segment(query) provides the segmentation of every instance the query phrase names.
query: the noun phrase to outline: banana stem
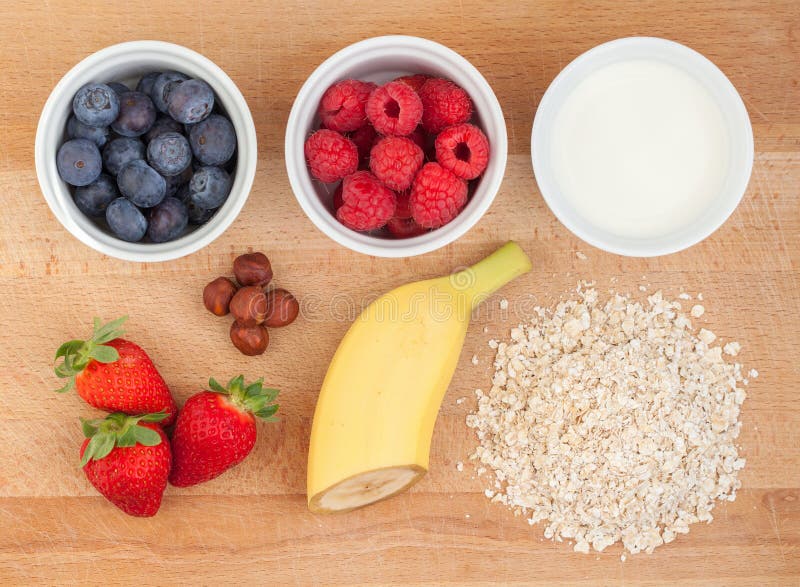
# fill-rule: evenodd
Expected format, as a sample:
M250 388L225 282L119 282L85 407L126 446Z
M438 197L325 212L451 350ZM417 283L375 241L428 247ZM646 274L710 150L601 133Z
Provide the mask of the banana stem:
M461 285L472 309L497 290L515 278L526 273L531 270L532 265L528 256L516 242L510 241L495 252L472 266L458 273L453 276L453 283Z

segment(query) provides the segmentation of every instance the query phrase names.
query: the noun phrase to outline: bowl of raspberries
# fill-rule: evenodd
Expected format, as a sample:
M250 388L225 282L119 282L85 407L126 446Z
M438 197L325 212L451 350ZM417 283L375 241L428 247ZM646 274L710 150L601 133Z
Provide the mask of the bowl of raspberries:
M243 206L252 185L256 168L257 148L254 124L245 99L230 78L210 60L184 47L159 41L136 41L111 46L87 57L67 73L53 90L43 110L37 131L35 153L38 179L44 195L54 214L75 237L98 251L122 259L137 261L163 261L187 255L210 243L231 224Z
M430 252L454 241L474 226L491 204L502 181L507 159L507 132L501 108L488 82L466 59L445 46L429 40L407 36L383 36L362 41L337 52L314 71L298 93L287 124L285 154L288 176L298 202L317 227L339 244L359 252L381 257L406 257Z

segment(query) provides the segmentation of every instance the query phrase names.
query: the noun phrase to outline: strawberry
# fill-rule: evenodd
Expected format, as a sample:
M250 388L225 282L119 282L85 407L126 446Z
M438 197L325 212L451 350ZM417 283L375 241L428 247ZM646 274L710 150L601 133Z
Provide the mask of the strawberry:
M81 464L88 480L108 500L127 514L140 517L149 517L157 514L166 486L171 464L171 452L169 442L162 429L154 423L166 418L165 413L130 416L118 412L97 420L82 420L85 439L80 450Z
M161 424L169 427L174 421L178 410L168 387L145 351L135 343L119 338L123 333L120 327L127 317L123 317L104 325L95 317L93 337L87 341L73 340L63 344L56 352L55 361L63 357L63 362L56 365L55 372L58 377L70 379L58 392L66 392L74 386L81 397L92 406L108 412L120 411L129 414L136 415L163 411L167 416Z
M241 375L228 382L228 387L223 387L212 378L208 381L211 390L198 393L188 399L178 417L172 437L173 467L168 480L174 486L185 487L211 480L242 461L252 450L257 437L256 417L272 422L279 405L272 403L278 394L276 389L263 388L261 379L246 386Z

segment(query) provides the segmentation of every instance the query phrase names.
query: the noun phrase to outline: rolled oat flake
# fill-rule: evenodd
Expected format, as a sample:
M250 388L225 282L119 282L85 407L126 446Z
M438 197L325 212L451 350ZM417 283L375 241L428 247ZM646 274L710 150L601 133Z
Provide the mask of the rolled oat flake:
M680 301L667 301L659 291L640 303L618 293L601 302L597 290L579 286L575 295L552 310L536 307L532 320L511 330L509 342L491 341L496 353L491 390L476 390L477 410L467 417L467 425L475 430L479 443L470 459L494 474L486 495L524 515L531 524L545 522L544 537L572 541L576 552L600 551L619 541L629 553L649 552L689 531L690 524L711 521L716 500L733 501L741 484L736 475L745 465L734 443L740 432L739 412L746 395L741 364L726 361L713 333L704 329L695 335L690 316L683 312ZM739 343L727 343L728 357L739 350Z

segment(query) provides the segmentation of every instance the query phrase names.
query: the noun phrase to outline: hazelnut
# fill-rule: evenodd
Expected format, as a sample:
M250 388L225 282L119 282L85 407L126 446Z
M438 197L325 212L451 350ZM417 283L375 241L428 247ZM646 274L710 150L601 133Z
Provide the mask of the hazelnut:
M230 331L230 338L235 347L243 354L249 356L253 356L263 354L268 346L269 340L268 330L264 326L258 325L249 326L244 325L239 322L233 322Z
M242 254L234 260L233 268L235 276L240 285L244 286L257 285L263 287L267 285L273 277L273 273L270 262L266 256L261 252Z
M218 316L226 316L229 312L230 302L237 290L236 286L230 279L223 277L219 277L206 285L203 292L203 302L206 308L212 313Z
M285 326L293 322L299 314L299 302L291 293L284 289L275 289L266 293L266 309L264 325L270 327L280 327Z
M236 320L245 326L252 326L260 324L264 321L266 315L267 305L266 296L259 286L248 286L238 290L231 300L230 305L230 311Z

